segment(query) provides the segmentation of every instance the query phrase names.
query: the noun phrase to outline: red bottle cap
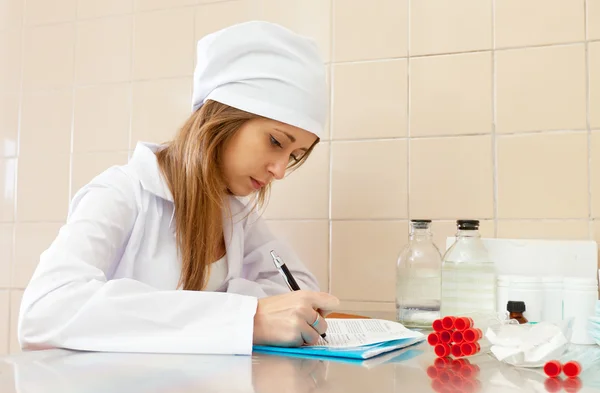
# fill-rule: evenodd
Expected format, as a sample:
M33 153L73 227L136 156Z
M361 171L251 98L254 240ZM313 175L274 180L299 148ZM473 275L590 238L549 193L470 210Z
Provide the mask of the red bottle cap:
M464 343L462 344L461 345L461 350L464 356L470 356L476 353L477 351L477 347L472 343Z
M444 328L444 329L449 330L454 329L454 322L456 319L455 317L451 316L447 316L442 319L442 324Z
M544 366L544 371L547 376L552 378L556 377L561 373L562 369L560 362L556 360L552 360L547 362Z
M449 331L446 330L439 333L440 341L442 343L450 343L452 340L452 335L450 331Z
M473 326L473 320L469 317L460 317L455 320L454 325L457 330L462 331L463 331Z
M482 332L480 329L476 328L469 328L464 331L463 336L465 342L474 342L482 338Z
M457 358L464 356L460 345L456 344L457 345L453 345L451 349L452 355L453 356Z
M443 331L444 330L443 326L442 321L441 319L437 319L432 323L432 327L434 331L439 332Z
M572 378L578 376L581 372L581 366L579 362L575 361L570 361L566 363L565 363L562 368L564 373L567 377Z
M446 357L450 355L451 351L450 345L443 343L440 344L437 344L434 349L435 352L438 357Z
M455 343L459 344L463 342L464 338L463 339L463 334L461 331L457 330L452 333L452 341Z
M433 332L429 334L427 340L429 344L429 345L434 346L440 342L440 337L439 333L435 332Z

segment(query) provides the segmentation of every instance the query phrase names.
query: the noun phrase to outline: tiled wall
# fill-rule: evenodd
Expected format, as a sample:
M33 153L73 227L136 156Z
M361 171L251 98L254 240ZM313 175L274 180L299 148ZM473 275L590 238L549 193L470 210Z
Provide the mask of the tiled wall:
M223 0L0 0L0 354L17 350L15 327L20 298L41 252L48 246L65 218L70 196L94 175L112 164L125 163L137 140L162 141L169 138L189 113L195 42L201 35L236 22L258 18L279 22L317 40L329 69L332 99L329 134L304 167L276 186L266 215L275 230L294 244L326 289L341 297L347 310L385 310L393 307L394 265L398 251L406 243L408 218L433 218L437 244L453 232L455 218L481 218L484 236L600 239L600 157L600 0Z

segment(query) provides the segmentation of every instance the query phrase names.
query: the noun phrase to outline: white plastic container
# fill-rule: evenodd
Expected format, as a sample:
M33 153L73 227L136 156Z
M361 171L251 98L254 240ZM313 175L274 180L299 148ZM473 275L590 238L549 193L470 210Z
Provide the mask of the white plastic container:
M526 310L523 315L530 322L539 322L542 320L543 300L543 291L542 280L540 277L532 276L510 276L509 301L521 301L525 302ZM506 311L506 304L504 309Z
M502 312L506 311L507 304L509 300L510 282L510 277L512 276L506 275L499 275L497 281L496 295L497 301L497 312Z
M543 295L543 299L542 320L553 323L560 323L563 318L563 277L542 277Z
M563 319L574 318L573 328L571 342L575 344L595 344L595 342L589 334L588 325L588 318L594 315L596 303L598 299L598 283L596 279L588 279L582 278L566 277L564 280L563 305Z

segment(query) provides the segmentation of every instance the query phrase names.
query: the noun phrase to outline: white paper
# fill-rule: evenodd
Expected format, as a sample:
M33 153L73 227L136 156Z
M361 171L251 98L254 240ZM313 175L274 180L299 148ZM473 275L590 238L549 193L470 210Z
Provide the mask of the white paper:
M410 330L406 328L401 324L393 321L374 319L327 319L328 326L327 335L327 342L321 338L315 346L319 346L331 348L352 348L360 346L375 344L394 340L420 338L425 336L422 333Z

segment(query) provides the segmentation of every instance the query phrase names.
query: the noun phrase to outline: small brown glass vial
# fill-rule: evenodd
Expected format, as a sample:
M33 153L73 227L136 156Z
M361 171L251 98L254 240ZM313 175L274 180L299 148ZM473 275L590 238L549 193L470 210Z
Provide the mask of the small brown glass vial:
M507 310L509 313L509 318L517 320L520 324L524 324L529 321L524 317L523 313L526 311L526 307L524 301L508 301L507 306Z

